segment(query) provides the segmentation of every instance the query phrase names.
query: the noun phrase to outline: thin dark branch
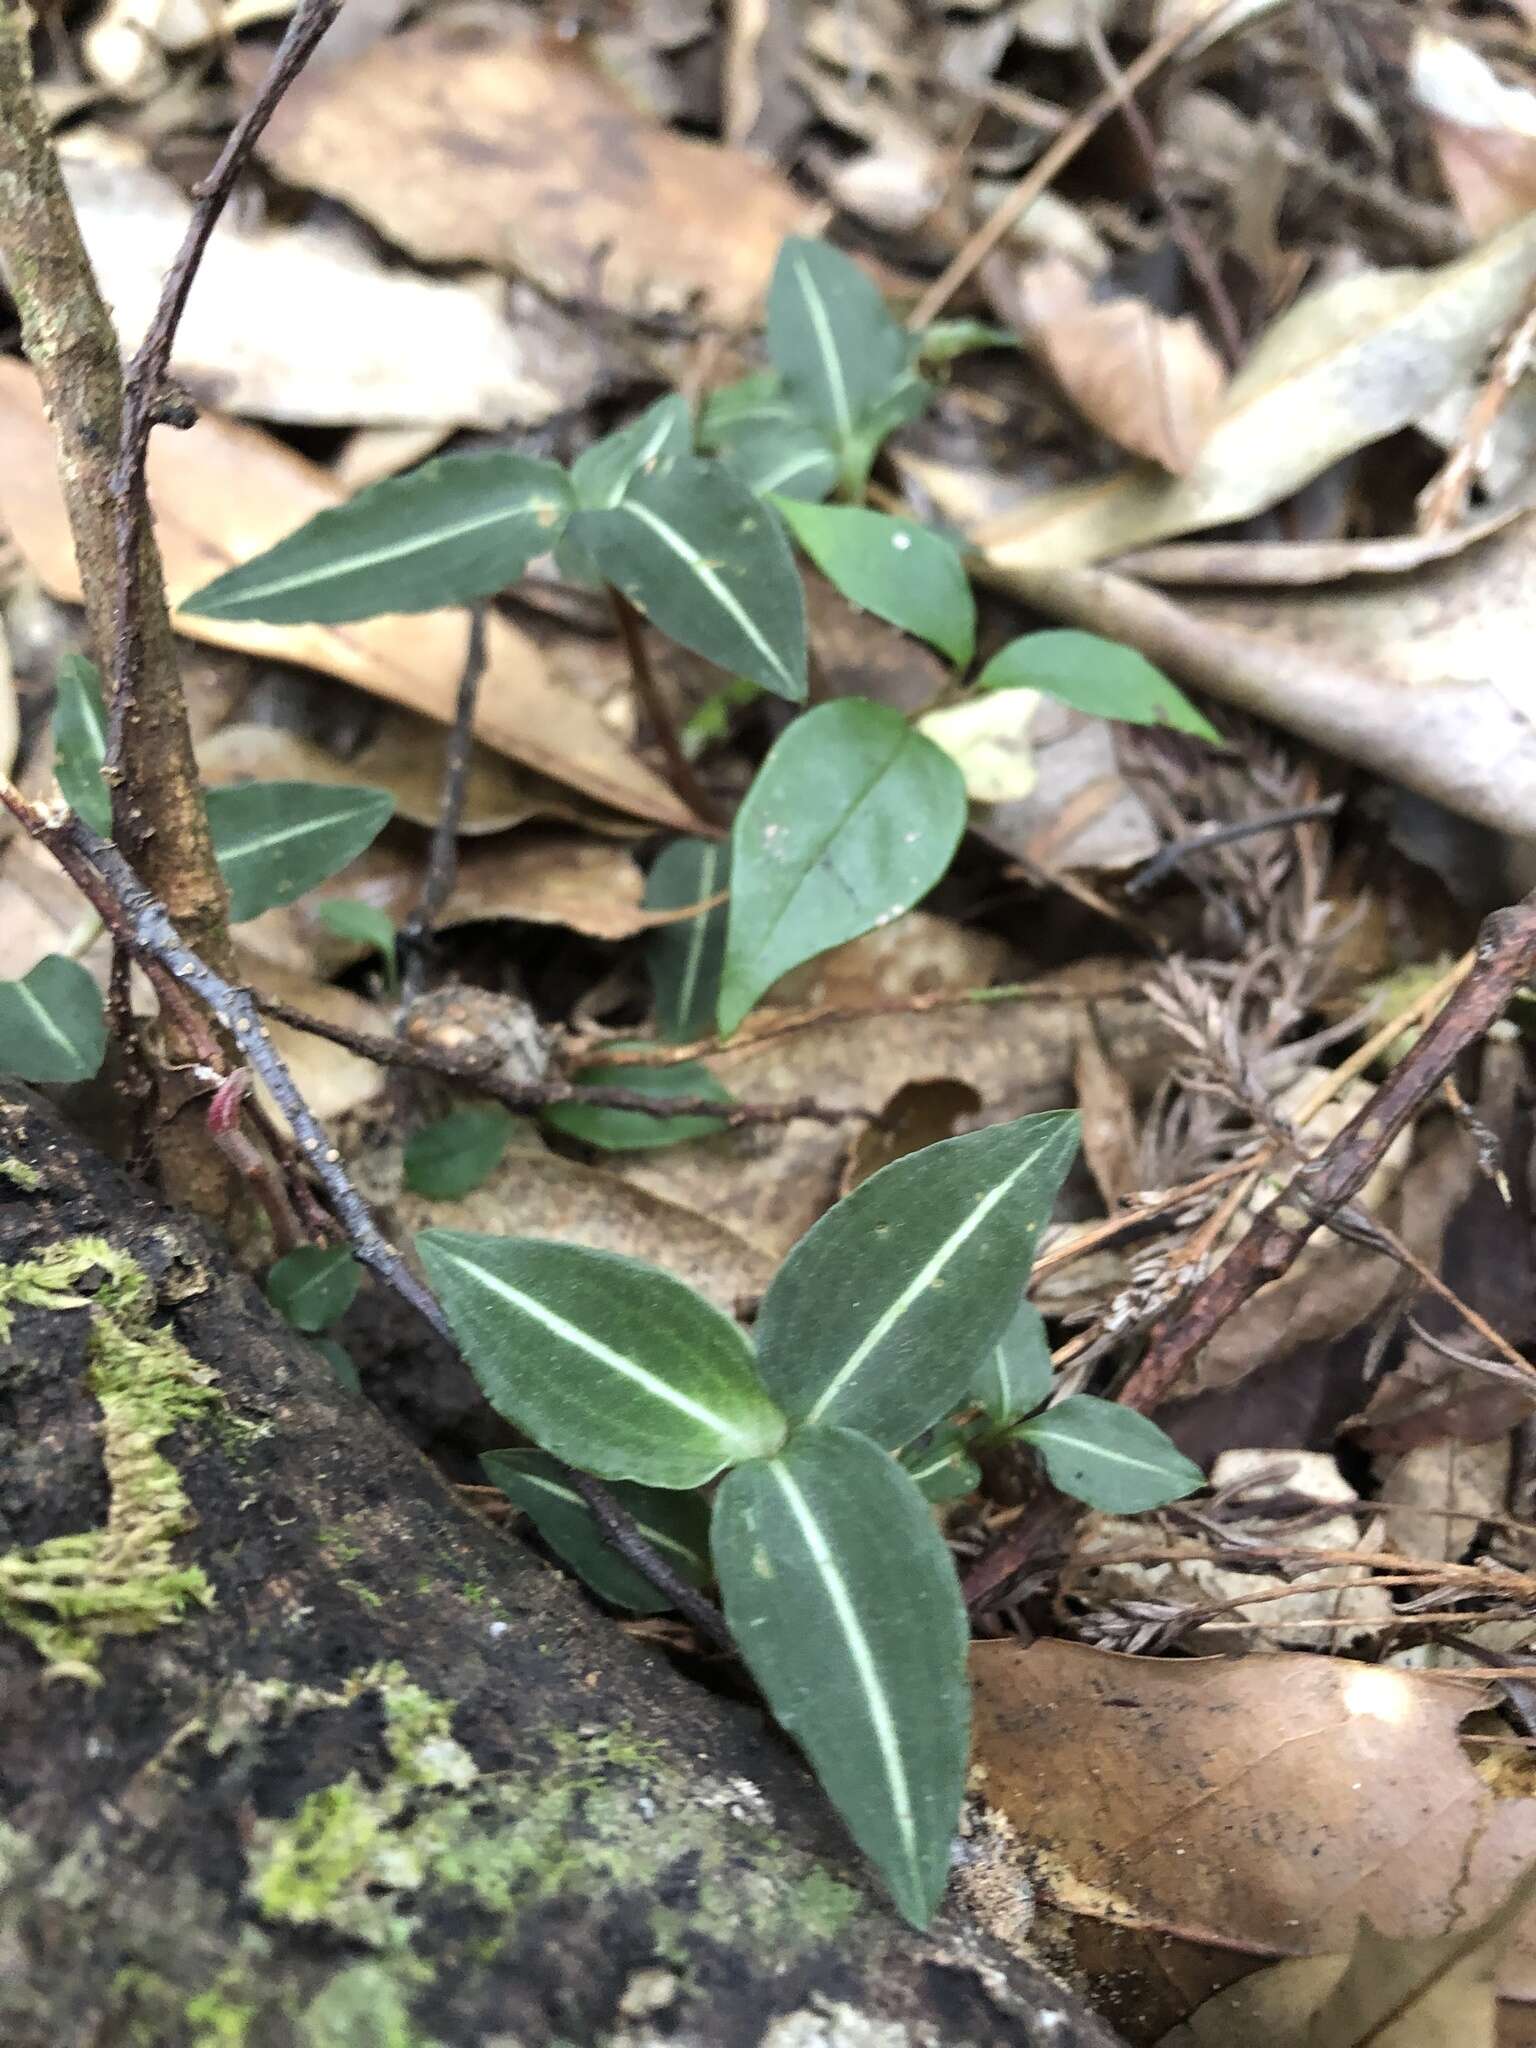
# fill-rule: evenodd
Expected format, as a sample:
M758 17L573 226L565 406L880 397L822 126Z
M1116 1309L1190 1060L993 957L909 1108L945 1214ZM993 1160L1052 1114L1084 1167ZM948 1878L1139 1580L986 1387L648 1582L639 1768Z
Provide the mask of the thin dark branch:
M1536 975L1536 897L1535 891L1519 904L1495 913L1484 922L1471 971L1361 1111L1318 1155L1302 1165L1278 1199L1261 1214L1235 1248L1154 1333L1148 1350L1117 1398L1142 1414L1152 1411L1165 1398L1185 1368L1260 1287L1284 1275L1317 1229L1333 1221L1376 1171L1398 1133L1428 1103L1462 1054L1481 1041L1522 985ZM1043 1550L1056 1542L1071 1511L1055 1494L1046 1494L969 1573L965 1594L972 1606L996 1606L1018 1574L1037 1565Z
M140 539L148 524L145 466L149 434L158 422L187 428L196 421L190 400L167 385L175 337L195 275L230 194L277 105L339 12L341 0L300 0L253 102L230 134L212 170L194 189L194 208L181 247L164 280L155 315L125 374L121 436L111 478L116 543L117 615L110 662L112 681L107 756L109 780L121 766L125 727L136 699L144 660Z
M1341 794L1315 802L1271 811L1252 818L1226 824L1209 823L1164 848L1137 870L1125 885L1127 896L1140 896L1190 858L1205 851L1274 830L1323 821L1336 815L1343 803Z
M600 1482L569 1467L566 1475L587 1504L605 1540L626 1561L660 1591L703 1637L730 1653L734 1648L729 1631L719 1610L660 1556L633 1520Z
M617 1086L589 1086L566 1080L520 1081L500 1073L493 1060L412 1043L383 1035L359 1032L297 1009L278 999L257 993L252 1000L263 1013L293 1028L324 1039L383 1066L408 1067L462 1083L518 1112L531 1112L552 1104L567 1103L632 1112L663 1120L674 1117L713 1117L725 1128L778 1124L801 1119L832 1125L855 1120L879 1123L878 1114L859 1108L837 1108L802 1097L786 1103L723 1102L711 1097L662 1097Z
M676 725L651 667L642 618L626 597L614 587L608 586L613 614L625 647L635 691L665 757L669 781L674 791L704 823L723 831L728 822L717 801L702 784L683 749Z
M479 689L486 663L487 603L483 601L471 606L465 659L459 683L453 724L445 746L444 785L420 900L399 934L404 957L403 994L407 999L420 993L437 923L450 894L457 869L459 837L473 747L473 728Z

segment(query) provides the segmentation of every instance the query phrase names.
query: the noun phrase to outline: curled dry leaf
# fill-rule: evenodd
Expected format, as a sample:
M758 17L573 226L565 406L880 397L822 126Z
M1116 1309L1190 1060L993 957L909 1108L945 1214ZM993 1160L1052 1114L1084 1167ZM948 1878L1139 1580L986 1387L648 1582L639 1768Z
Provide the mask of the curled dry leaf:
M198 401L234 412L296 422L501 427L512 421L532 425L580 404L591 394L593 358L538 350L500 316L496 303L502 282L448 283L385 267L346 225L242 228L226 217L211 238L177 336L172 371ZM175 185L147 166L108 163L73 154L64 159L70 198L127 354L143 336L191 215L190 205Z
M446 734L443 728L404 710L386 709L365 746L346 760L293 732L267 725L235 724L222 727L198 746L199 767L210 786L249 780L299 780L334 785L384 787L393 795L395 815L421 826L434 826L441 812ZM582 803L562 785L536 775L478 743L474 745L459 827L463 837L481 837L540 819L557 819L622 839L644 829L617 815Z
M1528 516L1456 556L1426 565L1418 574L1324 590L1198 597L1178 603L1127 576L1086 568L1012 568L1008 581L1018 593L1060 621L1124 641L1185 682L1502 833L1536 838L1536 732L1526 680L1528 625L1536 584L1536 523Z
M1460 1723L1491 1696L1483 1684L1310 1655L1177 1662L1127 1657L1055 1641L975 1646L976 1750L985 1798L1018 1828L1042 1893L1071 1917L1080 1956L1091 1952L1098 1968L1135 1972L1138 2022L1168 2026L1237 1973L1234 1955L1255 1959L1349 1951L1361 1914L1387 1937L1425 1940L1492 1912L1536 1854L1536 1798L1504 1796L1471 1763L1459 1740ZM1528 1953L1507 1960L1503 1988L1515 1996L1536 1988Z
M209 415L191 433L155 435L150 444L149 489L172 602L267 548L342 496L327 473L255 429ZM479 692L476 735L494 749L621 810L686 830L695 821L662 780L629 753L590 706L552 684L535 646L505 619L493 614L488 623L487 667ZM444 724L451 721L467 631L462 611L365 620L342 627L269 625L176 615L176 628L188 637L313 667ZM0 360L0 517L51 595L78 604L81 591L69 526L56 478L51 436L31 372L14 360Z
M1158 540L1243 518L1277 503L1344 456L1422 418L1449 392L1474 380L1486 352L1516 316L1536 280L1536 212L1457 260L1433 269L1368 271L1338 279L1306 294L1269 329L1236 376L1188 474L1171 481L1145 466L1034 496L973 532L980 572L1009 588L1042 569L1080 565Z
M680 136L645 118L592 64L582 47L460 20L432 19L379 43L350 65L298 80L258 145L267 162L289 180L341 199L417 258L432 263L471 261L525 276L553 297L632 315L694 314L730 328L750 319L783 239L803 225L807 209L778 174L743 152Z
M1435 28L1422 25L1415 31L1408 78L1412 95L1426 114L1444 180L1472 233L1485 236L1507 226L1536 207L1536 91L1504 82L1477 50Z
M1195 319L1169 317L1141 299L1126 297L1095 301L1090 282L1075 265L1060 257L1046 257L1019 268L1010 257L992 257L982 274L997 311L1014 325L1088 421L1129 453L1145 457L1175 477L1189 474L1221 409L1227 385L1227 370Z

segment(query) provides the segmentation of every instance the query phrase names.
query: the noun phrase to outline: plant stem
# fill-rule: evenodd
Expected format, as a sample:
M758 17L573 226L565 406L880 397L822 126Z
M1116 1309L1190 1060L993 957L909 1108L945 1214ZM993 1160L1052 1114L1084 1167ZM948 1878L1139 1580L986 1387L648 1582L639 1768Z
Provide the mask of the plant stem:
M727 1651L735 1650L722 1614L706 1597L674 1571L655 1550L632 1519L600 1482L570 1467L567 1476L587 1504L606 1542L661 1592L701 1635Z
M471 607L466 652L457 695L454 719L445 747L443 791L420 900L398 936L403 955L402 994L407 999L419 994L438 919L451 892L458 861L458 842L473 746L473 727L479 688L486 664L487 603L483 601Z
M652 669L645 641L643 620L629 600L611 584L607 588L613 614L626 651L636 694L661 746L671 787L705 825L723 833L729 822L714 797L701 783L681 744L679 733Z

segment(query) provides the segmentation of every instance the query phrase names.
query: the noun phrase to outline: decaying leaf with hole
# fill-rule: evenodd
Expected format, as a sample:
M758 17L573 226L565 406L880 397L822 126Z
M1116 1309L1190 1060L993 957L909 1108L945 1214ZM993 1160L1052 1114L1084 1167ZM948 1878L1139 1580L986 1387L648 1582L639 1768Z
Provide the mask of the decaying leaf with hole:
M208 415L188 434L157 434L151 442L148 481L172 603L276 543L343 496L327 474L260 431ZM494 614L488 622L488 660L479 696L475 733L486 745L620 810L686 830L694 820L662 780L626 750L587 702L551 684L537 648L507 620ZM450 722L466 642L463 612L369 619L339 627L274 625L177 615L176 628L192 638L307 665L443 723ZM0 516L50 595L78 604L81 590L70 532L56 477L51 436L32 373L14 360L0 360Z

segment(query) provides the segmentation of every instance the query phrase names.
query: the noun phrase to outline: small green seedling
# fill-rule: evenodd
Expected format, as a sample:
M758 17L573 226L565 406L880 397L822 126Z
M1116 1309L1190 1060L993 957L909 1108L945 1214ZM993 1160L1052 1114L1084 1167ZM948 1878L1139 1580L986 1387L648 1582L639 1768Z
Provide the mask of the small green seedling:
M1075 1404L1026 1420L1050 1391L1035 1326L1016 1309L1038 1238L1077 1146L1077 1117L1062 1111L949 1139L886 1167L826 1214L789 1254L766 1294L753 1339L672 1275L632 1260L558 1243L429 1229L416 1239L419 1254L486 1397L539 1448L487 1458L486 1473L528 1512L549 1545L615 1605L655 1612L657 1593L609 1552L563 1465L615 1482L625 1505L670 1564L696 1585L717 1581L732 1636L776 1717L797 1738L849 1828L913 1923L926 1925L943 1889L960 1808L968 1744L967 1628L954 1569L929 1503L975 1485L968 1447L987 1432L1023 1432L1072 1481L1091 1449L1097 1412L1103 1465L1124 1459L1114 1404L1082 1401L1052 1440L1045 1426ZM1184 1495L1203 1481L1152 1426L1133 1416L1142 1504ZM1156 1485L1141 1430L1165 1444ZM981 1420L945 1420L990 1399Z

